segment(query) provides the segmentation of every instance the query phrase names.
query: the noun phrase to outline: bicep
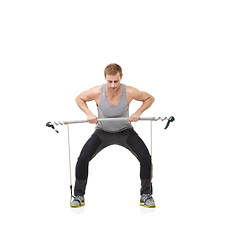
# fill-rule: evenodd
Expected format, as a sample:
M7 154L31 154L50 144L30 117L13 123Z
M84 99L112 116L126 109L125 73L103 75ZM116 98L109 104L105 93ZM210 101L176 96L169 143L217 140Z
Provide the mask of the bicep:
M151 95L143 91L141 91L135 88L131 87L130 86L129 90L131 98L137 101L146 101Z
M83 101L86 102L94 100L96 100L97 96L98 98L99 91L99 87L96 87L92 88L81 93L76 97L79 98Z

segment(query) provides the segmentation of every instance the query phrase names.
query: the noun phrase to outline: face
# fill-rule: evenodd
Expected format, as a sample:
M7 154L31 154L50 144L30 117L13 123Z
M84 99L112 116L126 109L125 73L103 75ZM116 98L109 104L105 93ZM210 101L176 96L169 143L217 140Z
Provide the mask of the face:
M106 75L107 87L110 92L115 93L119 90L120 86L120 81L121 83L122 75L121 77L119 72L115 75Z

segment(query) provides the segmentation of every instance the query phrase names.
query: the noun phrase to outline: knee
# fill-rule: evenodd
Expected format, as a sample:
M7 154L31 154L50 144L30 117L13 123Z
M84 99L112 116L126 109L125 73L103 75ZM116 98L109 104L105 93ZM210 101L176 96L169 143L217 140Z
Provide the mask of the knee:
M78 159L76 167L78 168L84 165L87 165L89 163L90 159L89 155L83 153L82 152L78 158Z
M151 165L151 155L148 153L144 153L146 154L142 154L141 156L139 156L138 160L139 159L141 165Z

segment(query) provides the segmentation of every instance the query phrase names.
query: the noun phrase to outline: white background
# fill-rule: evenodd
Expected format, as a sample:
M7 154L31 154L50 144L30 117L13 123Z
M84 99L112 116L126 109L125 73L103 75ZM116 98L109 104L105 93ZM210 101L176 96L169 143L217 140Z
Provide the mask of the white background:
M9 1L0 3L0 50L1 150L0 182L1 192L1 239L13 239L21 237L25 239L71 239L165 239L239 239L240 212L239 173L240 168L239 139L239 108L240 22L238 1L186 1L157 1L151 0L105 1L52 1ZM122 82L152 94L157 100L142 116L173 116L177 119L168 130L164 130L165 122L153 122L153 184L156 209L147 209L139 206L139 163L128 151L118 146L113 146L101 152L90 164L85 207L74 209L69 208L69 173L66 126L58 126L59 134L44 126L49 121L75 120L86 118L78 108L74 100L78 93L104 82L103 71L106 65L114 62L121 64L124 73ZM94 130L94 126L87 124L70 125L72 169L73 178L76 160L83 145ZM134 123L135 129L149 147L149 122ZM134 113L141 104L137 102L131 104L130 112ZM90 103L89 108L96 114L95 103Z

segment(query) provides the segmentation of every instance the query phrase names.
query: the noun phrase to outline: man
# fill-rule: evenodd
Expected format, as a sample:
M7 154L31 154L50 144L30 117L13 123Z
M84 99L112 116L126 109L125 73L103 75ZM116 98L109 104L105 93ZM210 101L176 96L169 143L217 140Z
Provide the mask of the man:
M151 157L145 144L132 127L131 122L137 122L143 112L151 106L154 101L154 97L147 93L132 87L121 84L122 76L123 76L121 67L116 64L109 64L105 69L104 73L106 81L103 85L94 87L89 90L83 92L76 97L76 102L79 107L87 116L88 122L92 124L97 124L95 131L84 146L81 152L76 165L76 178L74 192L75 197L73 199L71 203L71 207L79 207L85 205L84 196L87 182L89 161L93 158L104 148L113 144L117 144L126 148L132 152L136 156L140 163L141 192L140 204L141 206L150 207L156 207L152 195L151 170L152 170ZM125 118L129 117L129 105L132 100L142 101L143 102L141 106L135 113L131 115L129 121L124 121L98 122L96 117L89 109L86 102L94 100L96 102L98 111L98 118Z

